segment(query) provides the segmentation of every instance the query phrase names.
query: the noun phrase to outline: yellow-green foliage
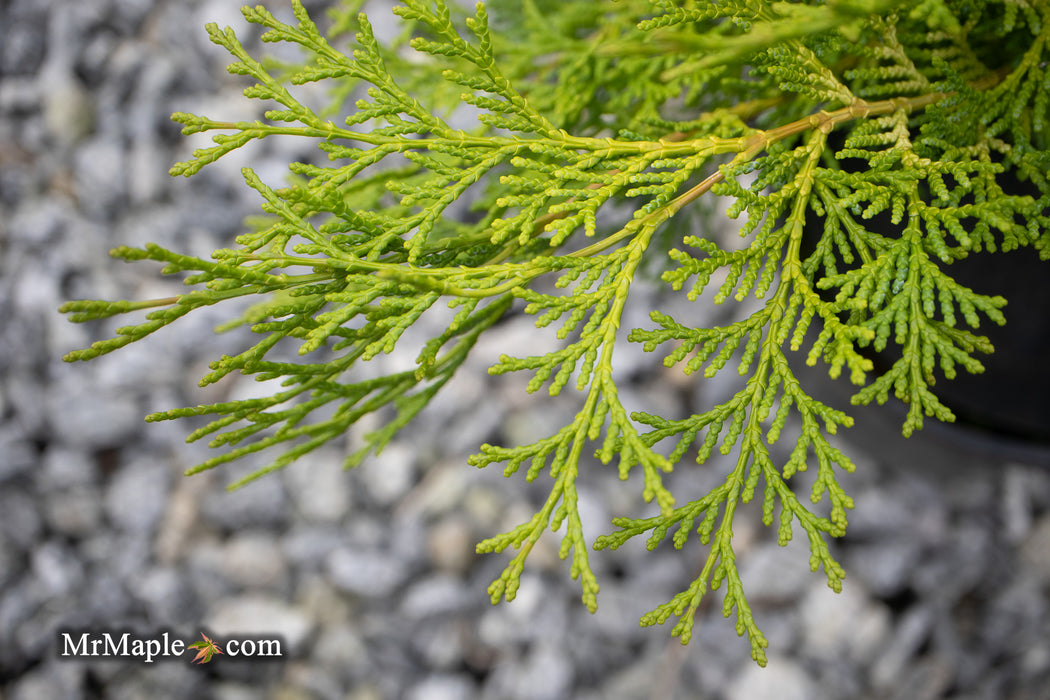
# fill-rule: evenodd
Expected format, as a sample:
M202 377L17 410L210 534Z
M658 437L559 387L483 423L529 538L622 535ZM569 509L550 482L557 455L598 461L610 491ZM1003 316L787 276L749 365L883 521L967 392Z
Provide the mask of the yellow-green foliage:
M188 272L191 291L170 299L139 302L72 301L64 307L76 322L154 307L145 321L66 359L89 359L141 338L198 307L245 295L262 299L240 320L261 336L256 346L214 362L202 385L234 372L284 380L284 389L272 396L166 411L150 421L205 414L214 420L191 435L228 449L192 470L201 471L275 445L285 450L255 476L280 468L344 432L361 417L389 406L393 418L346 461L351 467L388 442L447 383L477 341L521 299L539 327L557 323L562 347L539 357L503 356L491 373L530 372L529 391L578 391L584 401L573 421L533 445L482 446L472 465L504 464L508 476L525 464L527 480L549 477L550 498L529 522L479 544L479 551L519 550L490 592L494 600L513 598L529 551L544 531L564 529L561 551L592 610L600 587L588 563L588 549L614 547L642 534L653 548L670 533L677 548L694 532L709 553L698 577L681 593L643 618L644 625L678 617L673 633L688 641L701 596L725 583L724 606L762 664L766 642L752 616L734 560L732 528L737 505L760 497L765 521L785 543L799 525L811 544L811 564L838 590L844 572L829 554L826 538L843 534L851 501L835 478L853 465L827 438L852 418L810 397L789 368L787 352L798 351L859 386L854 403L898 397L910 405L903 432L921 428L924 416L954 418L932 391L935 375L983 371L973 352L992 349L975 331L984 320L1002 324L1004 299L980 295L954 281L948 262L1028 245L1048 254L1046 121L1050 88L1050 4L1033 0L830 0L826 2L498 0L461 18L442 2L407 0L396 10L408 29L393 46L382 46L350 2L332 12L326 37L295 0L296 25L283 24L262 7L244 8L245 19L266 29L263 41L298 44L305 61L296 67L250 56L230 28L207 27L212 40L235 56L229 70L253 80L244 93L273 107L261 121L232 123L178 112L185 133L216 132L213 145L171 170L188 176L249 141L281 135L314 140L331 161L326 167L293 162L291 184L275 190L246 168L245 181L262 196L267 222L204 261L155 247L116 249L115 257L163 261L166 272ZM698 416L629 415L613 382L616 340L625 336L688 372L710 377L730 364L746 381L731 399ZM621 329L625 301L642 263L664 267L663 280L695 299L761 299L751 316L724 326L698 327L654 310L649 328ZM644 476L644 497L660 506L655 517L614 519L615 531L595 538L582 530L575 486L584 452ZM437 303L457 311L445 330L426 343L413 370L361 380L356 365L395 348L404 332ZM737 458L719 486L696 501L679 503L663 477L689 456L704 464L714 449ZM740 246L724 249L706 232L681 225L684 213L718 197L730 198L729 217L743 217ZM276 362L266 354L284 338L297 340L303 355L327 346L324 362ZM328 86L333 105L317 113L296 97L297 86L315 81ZM778 465L770 451L791 415L802 428L786 462ZM898 349L896 364L877 377L862 349ZM1032 184L1041 197L1004 193L999 180L1007 170ZM790 477L809 466L818 472L809 498L794 493ZM476 127L462 131L448 122L458 104L478 114ZM824 222L813 249L802 246L806 219ZM470 189L473 214L467 221L448 212ZM674 236L669 258L659 243ZM826 498L825 518L811 509Z

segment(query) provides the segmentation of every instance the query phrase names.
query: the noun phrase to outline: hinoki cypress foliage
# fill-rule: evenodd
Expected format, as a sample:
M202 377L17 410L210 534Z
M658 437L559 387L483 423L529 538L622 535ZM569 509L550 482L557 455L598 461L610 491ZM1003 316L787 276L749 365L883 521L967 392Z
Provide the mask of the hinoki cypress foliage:
M145 320L66 358L85 361L138 340L197 308L244 296L259 302L226 326L248 325L260 338L254 346L215 361L202 386L235 372L284 382L274 395L154 413L148 421L208 415L212 422L190 434L224 450L191 471L198 472L274 447L273 461L233 486L288 465L378 410L391 417L346 464L350 468L384 446L453 376L481 335L521 307L563 342L549 354L518 358L510 347L490 373L529 372L529 391L579 392L582 406L569 424L530 445L483 445L470 462L549 483L549 498L530 521L478 544L479 552L518 551L490 591L493 600L514 598L528 553L544 531L564 527L560 551L593 611L599 588L587 554L644 535L652 549L669 535L678 549L697 540L708 556L695 581L641 620L648 625L678 617L672 633L688 642L701 597L724 585L724 609L761 664L767 643L753 618L735 562L732 532L737 505L757 499L783 545L799 527L809 541L812 565L838 591L844 572L828 551L828 538L843 535L851 502L835 475L854 466L828 437L853 422L846 412L813 399L788 365L793 352L858 386L852 403L884 402L891 394L909 405L903 434L922 428L924 417L954 420L935 394L935 380L983 370L975 354L993 351L979 325L1004 322L1004 298L978 294L953 279L951 262L1029 245L1050 256L1047 204L1050 3L1033 0L830 0L826 2L498 0L458 14L442 3L407 0L394 11L407 23L403 40L382 46L351 2L333 10L324 34L295 0L295 24L284 24L262 7L244 8L245 19L266 29L262 41L298 44L305 59L298 67L249 55L231 29L208 25L211 39L235 57L229 71L252 79L244 94L270 106L259 121L231 122L177 112L185 134L215 132L214 143L171 171L188 176L252 140L276 137L310 139L327 155L328 165L292 163L289 183L265 183L248 167L243 178L262 198L267 220L206 260L153 246L113 250L120 259L158 261L193 289L173 298L142 301L73 301L62 307L77 322L148 309ZM617 341L627 338L702 382L719 372L738 372L742 387L731 399L697 416L628 413L613 381ZM625 302L642 265L662 267L665 283L694 301L760 300L747 318L708 328L653 310L646 328L621 328ZM646 498L660 507L653 517L618 517L605 535L583 532L576 488L581 456L593 453L620 478L640 469ZM361 379L359 365L393 350L424 313L444 304L455 311L446 327L422 345L414 369ZM705 465L714 450L735 455L735 465L709 494L671 494L663 480L668 471ZM739 226L740 244L724 248L690 213L723 197ZM326 85L332 108L316 112L295 94L307 82ZM800 426L786 462L770 453L789 419ZM299 346L300 362L274 360L271 350L287 339ZM791 478L807 468L816 472L811 493L797 494ZM874 372L870 351L895 352L884 372ZM1006 175L1027 183L1033 195L1003 191ZM477 117L470 129L450 125L466 114Z

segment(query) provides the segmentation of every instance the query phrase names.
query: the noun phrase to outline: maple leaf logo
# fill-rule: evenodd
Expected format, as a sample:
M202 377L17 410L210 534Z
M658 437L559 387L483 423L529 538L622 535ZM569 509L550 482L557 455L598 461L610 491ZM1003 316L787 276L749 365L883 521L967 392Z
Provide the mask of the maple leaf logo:
M204 641L199 641L189 645L189 648L194 648L198 650L193 662L198 664L209 663L214 653L223 654L222 649L210 638L206 634L200 633Z

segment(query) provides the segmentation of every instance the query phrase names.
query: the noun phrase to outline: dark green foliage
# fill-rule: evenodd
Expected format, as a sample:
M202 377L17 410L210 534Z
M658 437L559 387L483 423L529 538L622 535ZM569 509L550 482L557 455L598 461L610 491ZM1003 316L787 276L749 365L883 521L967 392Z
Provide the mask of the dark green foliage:
M490 592L494 600L513 598L530 549L544 531L565 526L561 549L593 610L599 585L588 563L588 548L617 547L637 535L683 547L692 535L709 551L701 573L683 592L642 619L644 625L679 617L673 633L688 641L701 597L725 583L724 606L762 664L766 642L754 620L735 564L732 531L736 506L761 497L763 518L786 544L800 527L810 544L812 565L837 590L845 573L830 555L826 538L843 534L851 502L836 477L854 466L828 439L853 419L809 396L788 365L789 352L801 352L857 385L855 405L897 397L910 405L903 433L920 428L925 417L954 420L934 392L936 380L983 369L975 353L992 351L980 324L1004 322L1004 298L979 295L952 279L952 261L1031 245L1050 257L1047 205L1050 7L1034 1L926 0L918 4L891 0L672 2L666 0L603 2L498 1L463 18L442 3L407 0L397 10L409 29L393 46L380 46L355 2L333 11L328 39L294 0L295 24L283 24L262 7L244 9L246 19L265 28L264 41L298 44L305 62L295 67L249 56L232 31L209 25L210 38L236 58L229 70L254 80L244 94L272 105L262 121L233 123L179 113L184 133L215 132L214 144L171 170L187 176L251 140L284 135L315 139L331 165L292 164L290 185L275 190L245 169L269 219L206 261L154 247L114 250L117 257L165 262L165 272L187 272L194 290L170 299L139 302L72 301L63 307L78 322L152 307L145 321L66 359L90 359L148 335L194 309L238 296L259 295L262 301L227 326L246 324L261 338L253 347L215 362L203 385L235 372L284 381L274 396L167 411L149 420L207 414L213 421L190 435L229 449L194 469L200 471L273 446L285 451L242 482L286 465L346 430L363 416L391 407L393 417L346 461L351 467L387 443L453 375L477 340L520 300L539 328L554 326L563 346L543 356L501 358L491 373L530 372L529 391L579 391L584 402L571 423L529 446L482 446L472 465L504 464L508 476L525 466L528 481L550 476L550 496L530 521L480 544L479 551L519 550ZM613 382L614 349L622 336L705 378L731 367L745 380L727 402L696 416L629 415ZM643 261L691 300L761 300L752 315L720 327L699 327L654 310L649 328L621 329L625 301ZM644 474L644 497L659 507L652 517L614 519L615 531L595 538L582 532L575 484L585 450L626 477L635 468ZM396 348L406 330L441 302L456 310L446 329L425 342L414 369L366 380L355 375L359 364ZM737 460L716 489L682 504L664 485L663 475L691 459L702 466L715 449ZM741 246L724 247L709 230L681 226L689 212L718 196L729 199L728 216L740 218ZM318 113L295 97L296 85L328 84L333 106ZM318 361L278 362L267 354L286 338ZM791 418L798 427L787 462L778 464L771 451ZM896 363L876 377L865 350L897 349ZM795 491L791 477L809 467L816 476L808 505ZM1008 172L1032 183L1041 196L1012 194L1000 184ZM477 114L474 129L452 127L453 115ZM469 193L473 204L469 218L449 210ZM349 30L357 33L351 51L333 46ZM820 222L813 246L803 242L814 221ZM669 258L658 242L672 239Z

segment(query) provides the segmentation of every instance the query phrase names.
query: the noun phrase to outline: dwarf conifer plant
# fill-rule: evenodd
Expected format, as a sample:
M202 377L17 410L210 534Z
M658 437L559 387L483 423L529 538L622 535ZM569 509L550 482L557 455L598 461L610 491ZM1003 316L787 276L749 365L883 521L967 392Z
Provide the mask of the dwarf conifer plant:
M549 354L519 358L510 347L490 373L530 373L529 391L578 392L583 403L571 422L531 445L483 445L469 463L549 483L549 498L531 519L478 545L479 552L517 551L490 591L493 601L514 598L528 553L545 530L563 530L561 548L588 608L596 608L599 584L588 563L589 549L615 548L635 537L706 547L706 561L694 582L641 620L646 625L677 618L673 633L687 642L701 598L724 585L724 609L761 665L766 643L748 604L734 558L733 524L738 505L757 499L783 545L799 527L810 543L811 563L837 591L845 572L829 553L828 538L844 534L851 502L836 477L854 466L828 437L853 422L845 411L813 399L788 365L792 352L856 384L855 405L896 397L908 405L904 435L921 428L925 417L954 420L935 394L935 381L983 369L976 355L993 351L978 327L1004 321L1004 298L978 294L952 279L952 261L1030 245L1050 256L1047 118L1050 95L1050 4L1038 0L594 1L498 0L461 12L440 1L406 0L395 10L407 27L402 39L382 46L352 1L332 10L324 33L296 0L292 25L261 7L245 7L245 19L264 28L263 41L294 43L304 52L300 66L251 56L230 28L206 27L211 39L235 57L228 70L250 80L244 94L268 105L262 119L237 123L177 112L185 134L214 132L213 143L170 172L187 176L257 138L291 137L313 141L328 157L324 164L292 163L289 183L265 183L248 167L243 174L269 218L205 260L151 245L113 250L118 259L160 261L166 273L187 273L188 292L165 300L68 302L62 309L78 322L148 309L145 319L65 359L87 360L133 343L198 308L245 296L259 301L226 326L248 325L260 340L214 362L202 385L235 373L283 381L283 390L269 396L170 410L147 420L209 415L211 422L190 435L223 450L190 472L200 472L273 447L273 461L233 486L284 467L381 409L391 418L345 461L350 468L379 450L443 388L482 335L508 314L526 312L563 342ZM621 402L613 376L618 342L627 339L702 382L720 372L738 372L742 388L727 401L697 416L630 413ZM617 517L609 533L584 533L575 489L582 456L592 452L620 478L642 471L645 499L659 506L650 517ZM703 328L654 309L645 328L622 328L624 305L642 265L662 267L662 280L697 303L759 300L752 314L724 325ZM452 307L451 321L420 347L414 369L362 379L360 365L397 347L407 329L436 306ZM736 462L708 494L673 494L664 484L668 471L704 466L715 449ZM690 213L721 199L739 224L740 244L723 246ZM308 82L327 86L332 108L316 111L295 95ZM772 454L789 418L800 427L786 461ZM281 342L297 343L302 361L274 360L272 350ZM1014 195L1001 185L1006 172L1031 185L1035 194ZM810 493L797 493L791 477L806 468L816 472ZM896 352L889 369L875 373L868 351Z

